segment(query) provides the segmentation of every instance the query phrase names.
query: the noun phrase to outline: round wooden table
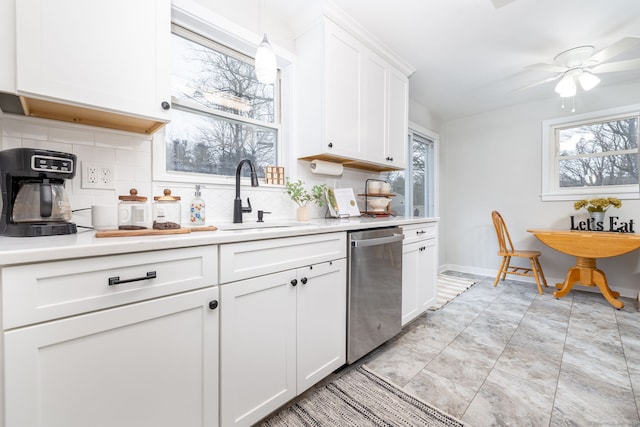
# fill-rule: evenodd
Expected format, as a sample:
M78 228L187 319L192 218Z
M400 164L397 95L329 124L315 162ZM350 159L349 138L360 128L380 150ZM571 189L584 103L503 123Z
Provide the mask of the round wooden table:
M624 308L624 303L618 300L619 293L611 290L608 285L605 273L596 267L596 259L618 256L640 248L640 235L633 233L626 233L562 230L545 230L531 229L527 231L533 234L546 245L556 250L576 257L576 265L569 269L564 282L556 285L559 290L553 293L554 297L559 298L565 296L571 289L575 283L585 286L597 286L608 302L618 309Z

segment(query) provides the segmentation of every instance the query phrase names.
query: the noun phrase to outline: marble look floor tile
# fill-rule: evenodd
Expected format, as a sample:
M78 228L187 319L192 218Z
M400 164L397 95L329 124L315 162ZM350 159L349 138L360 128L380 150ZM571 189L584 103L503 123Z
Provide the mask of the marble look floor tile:
M550 425L555 426L571 425L586 426L640 425L640 421L634 396L629 385L608 383L588 376L577 370L568 369L564 363L560 375Z
M407 392L436 407L457 418L461 417L476 393L476 391L449 379L427 370L423 370L416 375L403 389Z
M417 328L422 332L416 335L413 331L409 331L399 337L388 342L377 349L375 353L363 361L367 366L375 372L390 379L394 383L402 387L408 382L433 359L437 356L446 345L446 344L427 339L428 335L422 330L425 328Z
M455 381L469 389L478 390L484 380L491 370L497 359L496 350L476 343L467 336L463 337L459 336L437 356L430 362L426 365L425 370L451 380Z
M574 339L575 338L567 337L562 360L562 370L565 372L570 372L574 373L576 377L582 376L594 379L621 387L630 388L629 375L626 361L621 344L617 346L596 344Z
M493 370L463 415L462 420L477 426L543 426L548 425L553 404L553 393L549 393L545 388L537 384L498 370Z
M494 370L498 370L515 377L537 384L543 388L546 393L553 394L557 385L562 359L562 348L560 347L552 352L550 350L528 340L526 336L521 335L512 339L503 352L495 365Z

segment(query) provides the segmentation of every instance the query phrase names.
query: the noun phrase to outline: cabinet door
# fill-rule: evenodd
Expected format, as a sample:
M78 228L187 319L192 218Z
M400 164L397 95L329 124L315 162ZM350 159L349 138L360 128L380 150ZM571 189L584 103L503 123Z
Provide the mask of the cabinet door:
M167 121L170 114L161 107L162 101L170 101L170 0L111 0L107 2L76 0L18 0L16 6L17 90L20 95L59 101L115 112L129 113L137 116Z
M205 289L16 329L5 333L6 426L34 426L39 425L67 427L106 426L217 426L218 329L218 310L209 308L210 301L218 300L218 287Z
M385 158L387 164L400 168L405 168L407 164L408 140L408 78L398 71L391 68L389 78L388 128L387 150Z
M362 76L363 88L362 92L363 100L362 104L363 110L363 124L362 128L363 136L363 140L366 141L366 160L378 163L385 163L386 146L387 138L387 106L388 102L387 95L388 65L383 60L376 56L369 54L363 58L363 71Z
M338 260L298 269L297 316L297 394L301 393L346 363L346 259Z
M295 346L296 316L296 288L290 282L296 278L294 270L235 282L221 286L220 308L221 312L220 354L221 360L220 391L221 397L221 422L222 426L241 425L251 425L296 396L296 350Z
M419 265L418 278L419 282L418 289L418 302L419 308L418 310L420 314L424 312L435 302L436 298L437 268L437 239L429 239L422 242L421 249L419 252Z
M325 37L326 50L325 65L326 78L324 111L327 149L328 153L355 158L362 158L364 151L362 146L361 129L361 102L360 91L361 83L360 79L361 65L361 46L353 37L330 22L327 22L327 31Z
M423 242L416 242L409 244L403 244L403 251L402 304L402 324L403 326L415 318L419 315L419 305L418 301L420 277L420 250Z

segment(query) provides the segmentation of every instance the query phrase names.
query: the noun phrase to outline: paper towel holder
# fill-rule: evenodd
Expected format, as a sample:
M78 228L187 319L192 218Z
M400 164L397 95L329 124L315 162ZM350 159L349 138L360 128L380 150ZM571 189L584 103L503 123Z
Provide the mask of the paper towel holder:
M312 173L317 174L322 174L326 175L337 176L342 175L343 171L343 165L339 163L331 162L315 159L311 161L309 166Z

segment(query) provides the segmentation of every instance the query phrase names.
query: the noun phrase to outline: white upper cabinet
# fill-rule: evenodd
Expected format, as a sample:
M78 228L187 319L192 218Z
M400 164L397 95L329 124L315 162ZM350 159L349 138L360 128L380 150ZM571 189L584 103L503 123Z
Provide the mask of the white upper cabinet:
M16 93L21 96L27 114L65 120L65 115L74 116L66 119L76 122L114 127L122 126L127 130L150 133L170 119L170 0L114 0L107 2L76 0L20 0L15 3L16 15ZM115 115L121 121L120 125L109 126Z
M298 111L301 136L298 151L298 157L305 160L320 159L339 162L359 168L377 171L405 169L406 164L406 140L408 117L408 79L406 74L383 55L377 53L372 44L361 40L343 29L327 17L323 17L318 24L296 38Z
M389 76L389 96L387 122L388 126L387 129L385 149L385 161L396 167L405 168L407 164L408 142L408 78L403 74L394 69L390 69Z
M361 46L349 35L336 26L329 23L325 35L326 52L325 61L325 83L324 96L326 100L325 117L325 140L327 144L327 153L349 157L358 158L363 151L361 128L360 79L360 70L362 59Z

